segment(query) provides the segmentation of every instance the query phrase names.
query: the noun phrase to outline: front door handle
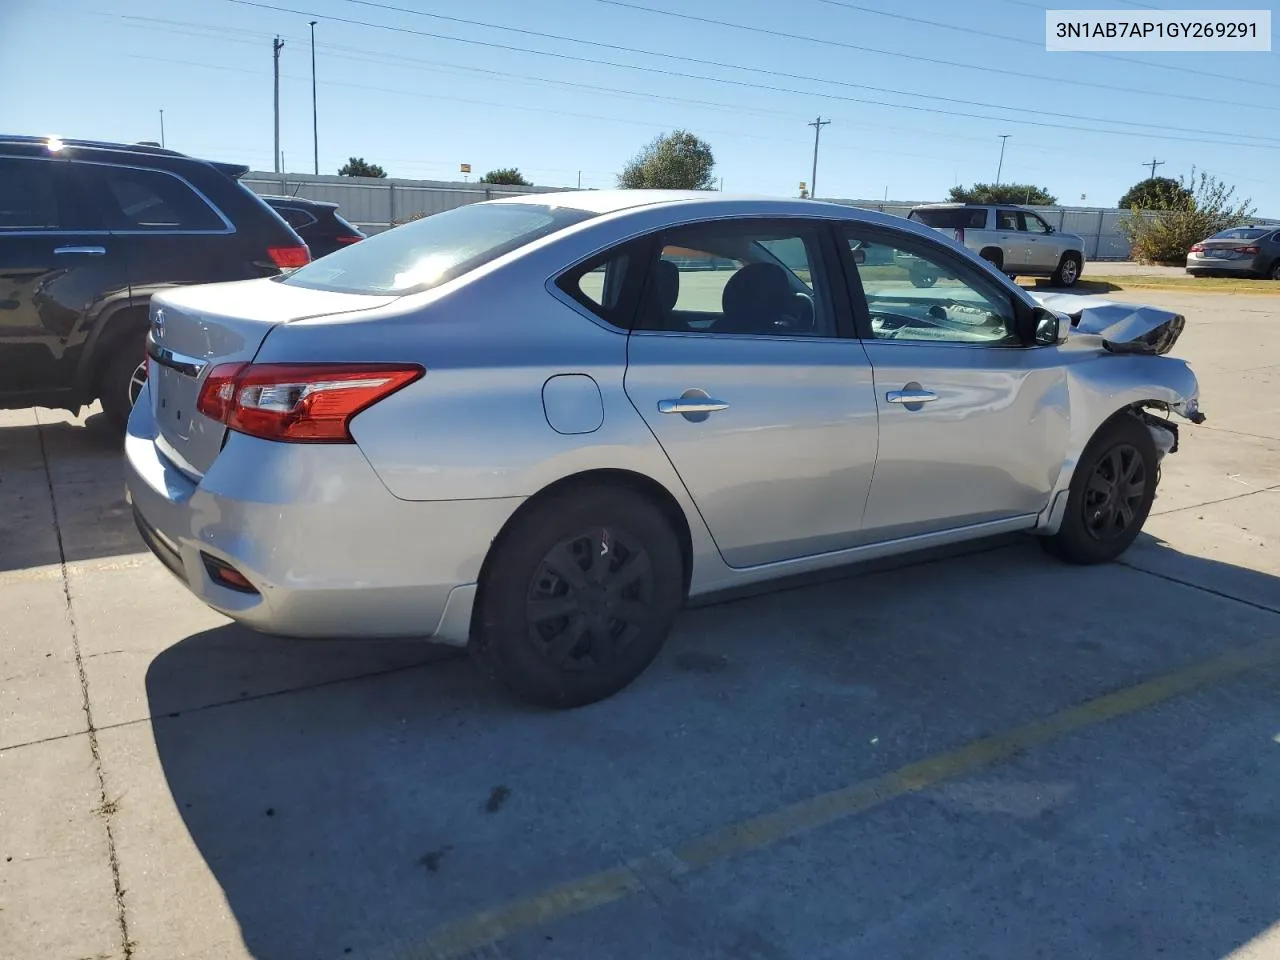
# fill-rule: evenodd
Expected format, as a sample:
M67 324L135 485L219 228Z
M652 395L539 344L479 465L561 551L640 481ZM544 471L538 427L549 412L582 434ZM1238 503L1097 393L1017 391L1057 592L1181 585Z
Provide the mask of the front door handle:
M666 399L658 401L658 409L661 414L707 414L722 411L730 406L726 403L709 397L705 399L683 397L676 399Z
M82 255L95 256L105 255L106 251L105 247L99 246L62 246L54 249L54 254L59 255L78 254Z
M934 401L938 399L937 395L929 391L921 389L906 389L886 392L886 402L900 404L918 404Z

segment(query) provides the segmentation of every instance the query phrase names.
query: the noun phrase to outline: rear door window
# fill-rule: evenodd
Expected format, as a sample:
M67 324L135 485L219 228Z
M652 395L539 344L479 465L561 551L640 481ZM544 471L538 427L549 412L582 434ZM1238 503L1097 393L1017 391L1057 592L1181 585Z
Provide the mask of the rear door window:
M61 160L42 160L0 157L0 235L7 232L72 231L100 229L102 224L85 206L79 192L75 187L68 163Z
M95 198L101 203L114 229L137 231L221 231L227 229L227 225L215 210L182 178L164 171L96 164L81 164Z
M532 203L477 203L436 214L396 227L339 250L295 271L281 282L293 285L329 291L386 295L405 295L430 289L530 243L595 216L590 211Z
M997 212L997 220L996 229L1002 231L1017 231L1025 229L1020 212L1009 210L1001 210Z

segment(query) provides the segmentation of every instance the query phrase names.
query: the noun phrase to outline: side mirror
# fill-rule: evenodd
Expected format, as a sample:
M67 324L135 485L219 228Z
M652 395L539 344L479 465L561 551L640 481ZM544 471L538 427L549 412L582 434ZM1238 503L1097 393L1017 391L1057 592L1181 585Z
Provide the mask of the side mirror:
M854 263L860 265L864 264L866 260L866 251L863 247L852 248L850 252Z
M1066 341L1070 327L1070 323L1068 319L1054 312L1042 307L1037 307L1033 316L1035 324L1034 342L1038 345L1057 345Z

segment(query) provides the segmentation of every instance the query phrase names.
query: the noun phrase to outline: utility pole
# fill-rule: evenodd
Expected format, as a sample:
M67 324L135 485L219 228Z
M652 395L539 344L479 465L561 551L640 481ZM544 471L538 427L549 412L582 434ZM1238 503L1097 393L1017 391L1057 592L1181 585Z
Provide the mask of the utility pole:
M579 169L577 176L577 189L581 191L581 172Z
M822 127L831 123L830 119L824 120L820 115L813 121L807 124L815 128L815 137L813 159L811 178L809 185L809 193L810 197L816 199L816 173L818 158L818 152L820 132Z
M164 109L159 109L161 141L161 148L165 147L165 137L164 114Z
M273 41L274 104L274 148L273 152L274 170L277 174L281 172L280 138L279 71L280 51L285 44L278 36Z
M1148 163L1143 163L1142 165L1151 167L1150 179L1155 179L1155 172L1157 167L1164 164L1164 161L1158 161L1153 156L1153 160Z
M1000 182L1006 141L1012 135L999 135L1002 142L1001 145L1000 156L995 186L999 186Z
M311 61L313 108L313 150L314 172L318 176L318 126L316 80L315 37L315 26L317 21L309 21L311 33Z

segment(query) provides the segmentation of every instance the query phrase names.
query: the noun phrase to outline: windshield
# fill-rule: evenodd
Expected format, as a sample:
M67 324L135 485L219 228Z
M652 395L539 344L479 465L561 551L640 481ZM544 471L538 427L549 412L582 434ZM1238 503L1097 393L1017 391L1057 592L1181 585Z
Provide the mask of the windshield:
M911 210L908 218L932 228L955 229L959 228L982 229L986 223L986 210L982 208L927 208Z
M340 250L297 270L281 282L302 287L339 292L402 295L423 291L457 277L522 246L594 216L591 212L545 204L505 203L471 204L402 225Z
M1238 227L1224 230L1214 235L1211 239L1249 240L1258 239L1265 235L1268 231L1267 229Z

